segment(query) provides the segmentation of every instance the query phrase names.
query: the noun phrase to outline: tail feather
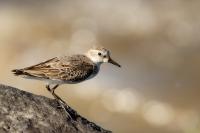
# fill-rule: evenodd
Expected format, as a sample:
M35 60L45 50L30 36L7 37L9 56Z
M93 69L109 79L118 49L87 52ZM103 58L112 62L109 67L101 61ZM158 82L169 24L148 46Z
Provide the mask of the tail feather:
M19 69L16 69L12 70L13 74L17 76L20 75L24 75L24 71Z

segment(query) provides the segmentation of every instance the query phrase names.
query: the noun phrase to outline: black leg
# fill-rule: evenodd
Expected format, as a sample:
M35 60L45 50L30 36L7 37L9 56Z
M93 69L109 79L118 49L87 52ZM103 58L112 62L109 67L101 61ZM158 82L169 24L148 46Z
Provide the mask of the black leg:
M65 101L64 101L56 94L55 93L55 89L60 85L56 85L51 89L51 93L54 97L56 99L60 101L64 104L66 104Z
M52 94L54 98L60 101L65 104L66 104L65 101L64 101L56 94L55 93L55 89L60 85L56 85L51 88L50 89L50 85L46 85L47 90Z
M60 85L56 85L52 88L50 88L50 85L46 85L47 90L49 91L58 102L61 107L62 109L63 107L63 109L68 115L71 120L72 118L70 114L71 113L67 111L71 108L66 104L66 102L61 99L56 93L55 95L55 89Z
M50 85L46 85L47 90L50 92L51 92Z

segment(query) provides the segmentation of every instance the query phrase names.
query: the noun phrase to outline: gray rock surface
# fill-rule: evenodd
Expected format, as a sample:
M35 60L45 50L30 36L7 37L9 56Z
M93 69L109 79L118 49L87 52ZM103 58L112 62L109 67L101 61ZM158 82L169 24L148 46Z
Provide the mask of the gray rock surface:
M45 97L32 94L15 88L3 85L0 85L0 133L110 133L110 131L105 130L102 128L91 122L90 122L81 116L74 110L71 107L67 106L66 109L72 117L67 116L63 108L59 108L59 104L56 100L47 98Z

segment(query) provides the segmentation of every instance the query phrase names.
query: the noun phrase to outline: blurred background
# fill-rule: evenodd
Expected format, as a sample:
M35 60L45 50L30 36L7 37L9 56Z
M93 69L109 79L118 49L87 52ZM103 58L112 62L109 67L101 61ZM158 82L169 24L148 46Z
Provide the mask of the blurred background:
M10 85L38 95L42 95L53 98L46 90L43 82L19 78L12 75L11 70L17 68L21 68L41 62L56 56L73 54L86 52L90 48L95 45L101 45L112 51L112 57L122 65L121 69L106 63L101 67L101 71L96 78L76 85L63 85L55 91L82 115L107 129L111 130L115 133L200 133L200 127L200 35L200 1L196 0L123 0L83 0L45 0L41 1L35 0L9 0L0 2L0 83Z

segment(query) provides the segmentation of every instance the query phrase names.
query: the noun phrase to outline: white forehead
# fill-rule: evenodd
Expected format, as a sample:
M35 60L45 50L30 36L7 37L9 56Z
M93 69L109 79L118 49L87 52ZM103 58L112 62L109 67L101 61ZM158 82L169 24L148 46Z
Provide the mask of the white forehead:
M109 55L110 54L109 50L103 48L101 49L90 49L89 51L93 52L94 53L99 53L100 52L105 55Z

